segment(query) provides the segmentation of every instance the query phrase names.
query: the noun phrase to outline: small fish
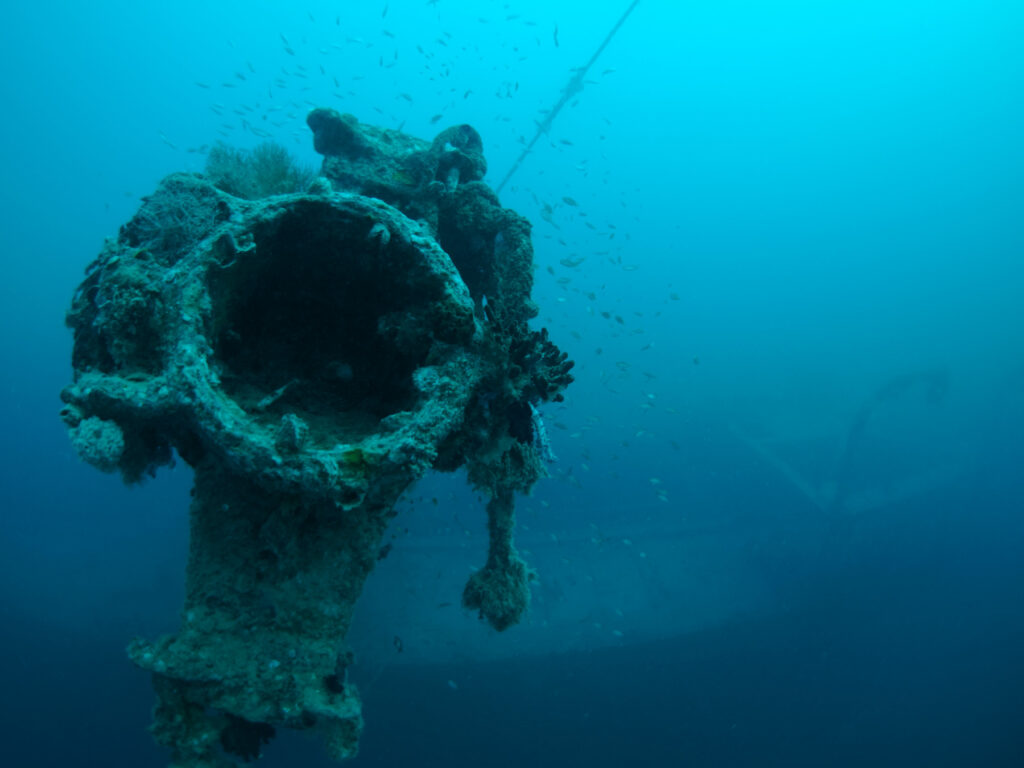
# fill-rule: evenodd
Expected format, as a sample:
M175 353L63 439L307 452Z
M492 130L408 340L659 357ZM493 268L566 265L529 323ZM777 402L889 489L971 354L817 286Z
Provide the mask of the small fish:
M440 114L436 114L430 118L430 122L431 124L435 124L440 120L442 119L442 115Z
M562 201L566 204L573 207L578 207L578 203L571 197L567 196L563 196Z
M395 635L393 638L393 644L397 652L399 653L403 652L404 646L403 642L399 636Z
M556 47L560 47L559 40L559 34L558 25L556 24L554 28L553 36L553 40Z

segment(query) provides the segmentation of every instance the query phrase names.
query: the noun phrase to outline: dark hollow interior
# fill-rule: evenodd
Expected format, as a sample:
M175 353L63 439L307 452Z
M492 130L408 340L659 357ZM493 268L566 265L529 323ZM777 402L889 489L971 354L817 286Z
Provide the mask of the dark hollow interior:
M214 347L223 389L245 409L276 423L284 413L294 413L308 422L313 437L329 441L352 441L374 428L381 417L412 408L416 397L410 376L429 354L430 332L396 342L395 317L416 328L425 296L416 296L414 275L415 259L394 249L412 246L381 245L381 238L368 236L372 223L365 218L348 217L326 206L311 206L305 210L290 212L254 235L257 247L226 268L212 267L223 276L210 287L214 305Z

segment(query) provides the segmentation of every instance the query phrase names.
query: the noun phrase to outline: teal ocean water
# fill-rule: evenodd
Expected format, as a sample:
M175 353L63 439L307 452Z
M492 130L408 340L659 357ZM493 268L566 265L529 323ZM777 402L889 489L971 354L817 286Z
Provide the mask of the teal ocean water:
M537 573L525 621L499 635L460 605L462 585L487 556L487 514L463 473L429 475L407 491L388 532L391 548L369 578L349 635L365 724L357 765L546 766L1024 766L1024 134L1024 5L1000 0L634 2L399 0L365 2L8 2L0 32L3 277L0 281L0 654L7 674L0 695L4 766L163 766L170 760L147 731L154 699L149 676L126 659L128 641L177 631L182 620L192 471L183 459L132 488L80 461L60 420L60 390L71 382L72 337L63 320L87 266L169 173L203 172L211 147L281 143L304 168L320 169L306 115L321 106L424 139L465 122L481 133L489 185L533 226L535 321L576 363L564 401L539 407L556 460L531 495L517 499L517 549ZM318 741L281 729L258 762L268 766L331 766Z

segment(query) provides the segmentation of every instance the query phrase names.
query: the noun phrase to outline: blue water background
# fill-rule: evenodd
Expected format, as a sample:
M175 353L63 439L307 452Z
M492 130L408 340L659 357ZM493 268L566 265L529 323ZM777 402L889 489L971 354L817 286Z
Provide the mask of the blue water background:
M574 650L382 667L362 681L367 723L359 765L388 765L1015 766L1024 765L1024 50L1024 11L1018 2L678 2L643 0L590 72L588 82L502 193L502 202L532 219L536 251L538 320L578 363L566 403L544 410L559 463L521 508L531 536L613 527L638 550L674 525L710 530L723 569L755 568L769 596L756 613L662 637L632 631L630 611ZM133 490L79 462L58 419L59 391L70 379L70 337L62 319L84 267L166 173L203 169L203 148L220 139L249 148L269 133L311 166L318 164L303 117L316 104L428 138L446 126L467 121L483 134L492 185L499 181L577 66L587 62L626 2L149 3L13 1L0 27L3 277L0 281L0 660L0 726L5 766L160 766L167 760L145 731L153 698L148 679L123 656L127 638L175 630L187 542L188 468L180 466ZM861 409L894 377L938 373L949 381L940 403L913 389L878 408L872 441L852 467L859 489L890 500L857 514L829 515L747 437L776 436L798 476L822 477L799 434L840 440ZM317 743L285 733L267 750L266 766L328 765ZM573 604L575 550L542 575ZM481 506L464 494L456 507L419 508L428 521L455 514L482 526ZM929 481L909 496L893 490L923 470ZM428 479L423 493L447 492L454 479ZM658 606L666 621L683 608L669 601Z

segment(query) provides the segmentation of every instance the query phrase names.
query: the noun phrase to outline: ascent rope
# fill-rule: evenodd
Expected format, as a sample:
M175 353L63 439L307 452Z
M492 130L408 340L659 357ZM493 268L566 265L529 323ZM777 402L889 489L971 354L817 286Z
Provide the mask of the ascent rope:
M559 99L543 120L539 121L537 131L501 181L494 190L499 193L529 154L540 137L548 132L556 116L574 95L582 91L585 76L630 14L638 4L640 0L633 0L585 65L577 69L563 90Z

